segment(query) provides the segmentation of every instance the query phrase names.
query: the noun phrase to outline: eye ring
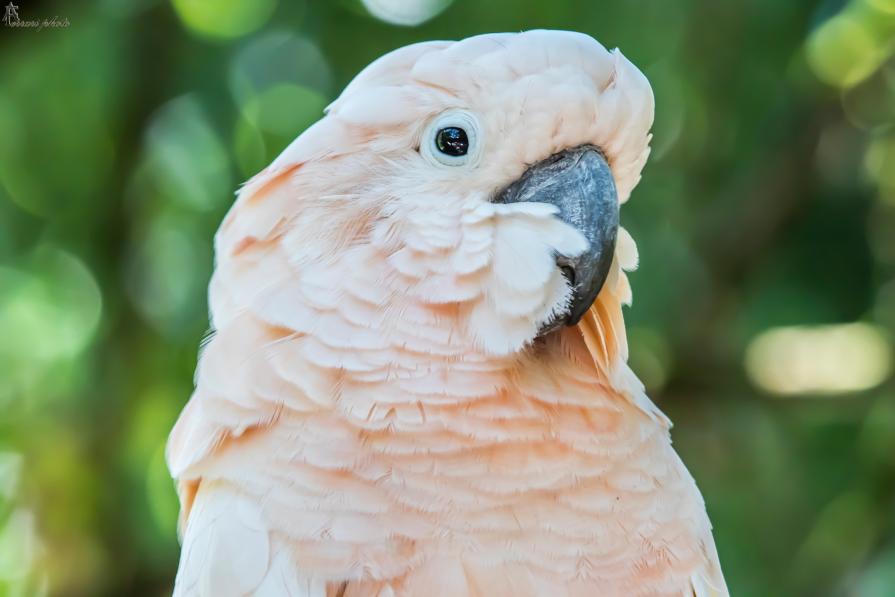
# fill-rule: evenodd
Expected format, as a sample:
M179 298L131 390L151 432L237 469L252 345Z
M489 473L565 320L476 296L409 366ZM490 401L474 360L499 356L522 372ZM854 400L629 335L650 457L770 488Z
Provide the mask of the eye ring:
M450 110L440 114L431 121L424 131L420 145L420 153L431 163L435 165L456 167L461 166L473 166L479 162L481 151L481 128L477 118L471 113L465 110Z

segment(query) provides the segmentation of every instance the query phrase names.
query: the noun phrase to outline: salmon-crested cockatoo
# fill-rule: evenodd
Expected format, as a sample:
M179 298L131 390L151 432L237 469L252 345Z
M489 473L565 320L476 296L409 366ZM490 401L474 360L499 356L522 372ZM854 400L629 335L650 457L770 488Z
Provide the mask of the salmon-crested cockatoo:
M379 58L357 76L317 123L300 135L274 162L245 185L216 235L216 268L209 289L213 334L201 354L193 394L170 437L167 456L181 499L182 551L175 596L423 596L727 596L702 497L670 443L669 424L629 367L621 307L632 298L625 271L637 265L635 243L619 225L619 205L628 199L647 157L654 103L648 80L618 51L609 51L587 35L560 31L533 31L410 45Z

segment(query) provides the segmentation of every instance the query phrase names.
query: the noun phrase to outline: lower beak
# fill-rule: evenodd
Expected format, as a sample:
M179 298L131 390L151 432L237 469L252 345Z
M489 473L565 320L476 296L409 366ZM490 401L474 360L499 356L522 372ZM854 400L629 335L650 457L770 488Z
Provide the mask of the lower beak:
M566 277L572 289L572 298L566 316L549 323L540 332L547 332L565 325L575 325L595 300L606 280L613 259L619 223L619 207L616 188L610 167L600 151L592 146L585 145L557 153L532 166L516 181L500 192L494 201L498 203L533 202L547 203L557 207L561 219L581 232L589 242L589 248L584 253L574 256L556 255L557 265Z

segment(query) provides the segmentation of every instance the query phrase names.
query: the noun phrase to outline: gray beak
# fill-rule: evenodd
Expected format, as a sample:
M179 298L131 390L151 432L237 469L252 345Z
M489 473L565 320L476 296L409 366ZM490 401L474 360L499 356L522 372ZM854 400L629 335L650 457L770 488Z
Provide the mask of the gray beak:
M610 167L600 151L592 146L582 146L557 153L532 166L517 180L500 192L494 200L497 203L535 202L547 203L559 207L559 217L582 233L589 242L589 247L583 254L572 257L556 255L557 265L568 280L572 288L573 296L567 315L545 325L542 334L566 325L575 325L595 300L605 282L613 259L619 223L619 208L616 188Z

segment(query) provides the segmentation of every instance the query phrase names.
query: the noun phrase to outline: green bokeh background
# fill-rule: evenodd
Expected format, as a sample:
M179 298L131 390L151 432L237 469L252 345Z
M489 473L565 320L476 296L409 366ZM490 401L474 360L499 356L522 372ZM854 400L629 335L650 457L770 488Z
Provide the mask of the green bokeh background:
M197 347L208 327L205 290L212 266L211 239L239 183L261 168L310 123L358 70L385 51L420 40L544 27L580 30L625 53L651 80L658 101L652 155L622 219L641 247L641 270L632 276L635 300L628 317L633 367L643 376L656 402L675 420L674 441L705 494L728 581L735 596L895 596L895 383L891 377L895 313L895 6L894 1L656 0L409 0L325 1L269 0L112 0L54 3L17 0L20 19L66 18L70 26L35 29L0 26L0 596L169 595L177 559L176 498L163 461L163 441L191 390ZM803 387L784 389L768 370L790 370Z

